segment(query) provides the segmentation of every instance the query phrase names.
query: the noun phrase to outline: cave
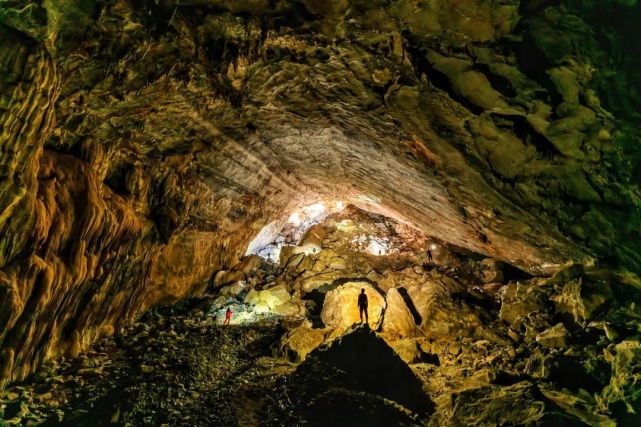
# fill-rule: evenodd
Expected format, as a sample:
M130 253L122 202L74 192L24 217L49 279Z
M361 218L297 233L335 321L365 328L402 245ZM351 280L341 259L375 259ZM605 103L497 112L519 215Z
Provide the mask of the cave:
M55 1L9 0L0 2L0 425L247 426L320 425L529 426L641 426L641 136L637 124L641 107L641 58L636 40L641 6L636 0L111 0ZM360 317L359 294L367 295L367 319Z

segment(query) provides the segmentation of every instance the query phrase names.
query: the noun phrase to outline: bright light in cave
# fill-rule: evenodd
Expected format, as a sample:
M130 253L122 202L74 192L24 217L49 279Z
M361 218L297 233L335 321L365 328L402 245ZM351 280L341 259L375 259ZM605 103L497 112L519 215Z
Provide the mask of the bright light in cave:
M431 250L435 250L437 246L434 244L433 243L430 247Z
M367 250L370 254L375 255L386 255L388 251L388 243L379 239L373 238L372 239L367 248Z
M301 224L301 220L300 215L298 212L293 212L288 219L288 222L294 225L294 226L298 226Z
M287 218L287 221L275 221L264 228L250 244L245 255L255 254L274 262L278 263L282 246L297 246L305 232L312 226L321 222L327 218L330 214L340 212L345 208L345 203L341 200L327 202L319 202L301 207L292 212ZM316 248L306 247L299 250L308 254L315 253Z

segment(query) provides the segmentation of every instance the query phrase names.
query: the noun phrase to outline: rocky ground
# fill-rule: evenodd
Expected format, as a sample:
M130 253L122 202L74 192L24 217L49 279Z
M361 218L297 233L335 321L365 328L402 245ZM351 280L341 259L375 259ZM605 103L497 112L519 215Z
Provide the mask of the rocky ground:
M530 277L493 260L481 258L448 245L434 244L434 260L425 262L424 251L431 238L399 233L391 222L350 212L355 222L350 225L340 217L330 217L280 249L280 265L249 255L234 268L217 274L204 297L185 300L178 305L157 307L79 357L47 365L28 382L0 391L0 425L91 425L166 426L397 425L458 426L554 425L639 426L641 349L639 326L641 308L634 302L641 297L641 281L635 275L571 265L552 277ZM360 325L355 301L362 288L368 294L370 325ZM370 253L367 239L384 243L386 254ZM233 310L232 326L221 326L227 307Z
M523 331L512 330L501 317L507 316L507 304L494 313L498 318L483 325L470 336L453 337L449 340L420 337L384 340L386 333L377 334L365 327L347 329L343 337L318 346L300 364L289 362L282 348L287 336L301 327L282 318L266 316L252 324L221 326L219 319L206 313L213 299L187 300L182 306L160 307L114 337L103 341L82 357L47 366L29 383L6 389L1 395L3 425L21 425L293 425L512 425L516 420L523 425L615 425L636 425L636 418L615 402L633 401L641 345L634 339L609 340L558 324L537 333L537 328L545 328L550 320L531 318Z

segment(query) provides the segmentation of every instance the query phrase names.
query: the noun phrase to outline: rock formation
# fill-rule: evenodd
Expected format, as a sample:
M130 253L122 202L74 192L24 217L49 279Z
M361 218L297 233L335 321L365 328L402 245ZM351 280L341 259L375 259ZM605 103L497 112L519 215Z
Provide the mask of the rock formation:
M396 339L493 338L492 309L523 343L557 351L588 330L600 332L609 343L592 358L613 368L606 390L583 405L600 407L600 415L628 413L635 408L637 348L636 329L641 250L639 107L639 61L636 23L641 16L641 5L633 0L584 1L570 0L348 0L194 0L46 2L11 0L0 4L0 387L26 379L45 362L79 355L97 341L111 336L147 310L208 292L246 307L239 288L224 288L246 279L248 304L288 316L324 317L310 295L331 296L349 281L364 281L378 288L392 318L382 320ZM315 256L329 237L316 229L288 241L279 241L283 271L256 276L257 265L241 257L263 243L275 243L290 215L305 206L337 203L358 207L353 224L365 223L360 215L382 216L399 231L368 242L381 253L406 228L439 246L431 269L421 270L424 260L407 247L394 254L396 270L364 257L344 257L340 249ZM458 390L449 417L459 417L457 403L478 400L477 393L500 396L535 396L531 386L515 382L510 390ZM515 407L512 416L536 420L543 408ZM527 361L531 374L548 372L546 357ZM565 408L569 398L559 390L539 390ZM483 271L480 284L467 280ZM325 341L336 332L323 331Z

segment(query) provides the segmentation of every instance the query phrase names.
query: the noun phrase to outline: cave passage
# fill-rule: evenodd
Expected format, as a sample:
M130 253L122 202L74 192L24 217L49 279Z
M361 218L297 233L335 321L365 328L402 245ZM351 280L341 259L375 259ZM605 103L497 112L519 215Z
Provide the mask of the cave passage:
M522 418L529 422L578 423L584 420L566 408L567 393L597 392L607 386L607 379L597 368L582 364L572 351L571 337L580 346L596 337L573 335L544 296L561 280L572 280L581 270L563 272L565 279L533 277L518 268L430 236L409 224L346 203L327 210L325 204L313 203L286 214L277 227L270 226L249 245L248 254L232 268L215 273L204 296L153 309L117 335L103 340L78 358L47 365L34 382L9 390L5 413L11 419L43 420L49 425L167 424L174 425L423 425L433 422L445 425L458 418L501 424ZM368 297L369 324L361 324L356 300L363 289ZM552 301L568 305L564 291ZM230 325L223 324L229 309L231 313ZM480 398L488 401L487 407L478 408Z
M483 426L641 426L641 150L641 58L638 38L641 4L638 0L187 0L0 0L0 427L17 425L230 426L334 425ZM369 324L361 325L357 300L363 291L367 297Z

